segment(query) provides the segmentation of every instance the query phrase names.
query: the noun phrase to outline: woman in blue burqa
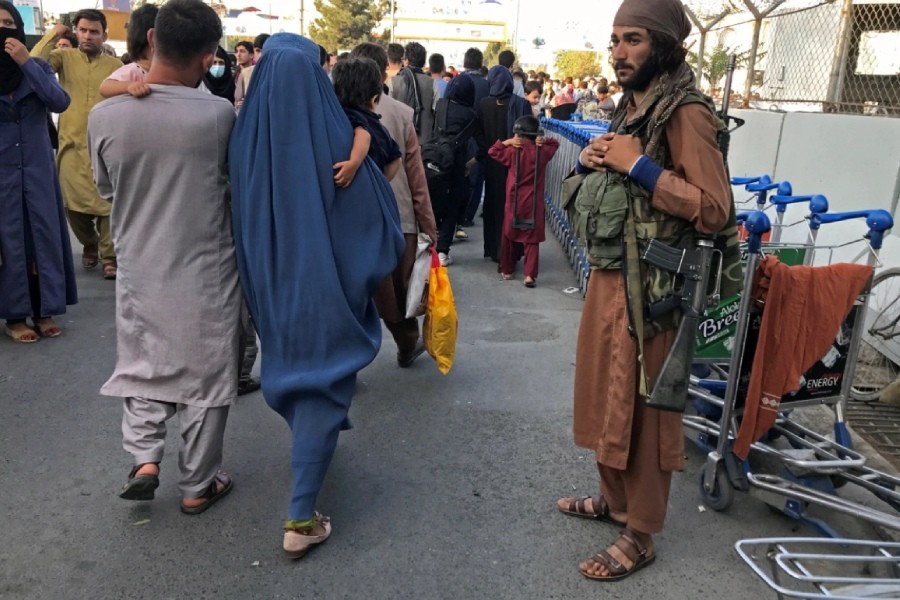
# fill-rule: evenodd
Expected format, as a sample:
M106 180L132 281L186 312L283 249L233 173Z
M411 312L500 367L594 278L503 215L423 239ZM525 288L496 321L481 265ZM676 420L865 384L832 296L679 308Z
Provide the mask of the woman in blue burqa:
M311 546L323 542L331 533L330 519L315 511L316 500L335 450L339 431L349 428L348 414L358 371L374 360L381 342L381 325L371 296L396 266L405 247L396 203L387 181L368 157L348 187L335 187L333 165L349 158L354 132L319 61L319 46L296 34L278 33L267 41L231 138L229 155L236 251L242 289L262 346L261 381L266 403L286 420L292 431L293 488L283 546L289 557L300 559Z

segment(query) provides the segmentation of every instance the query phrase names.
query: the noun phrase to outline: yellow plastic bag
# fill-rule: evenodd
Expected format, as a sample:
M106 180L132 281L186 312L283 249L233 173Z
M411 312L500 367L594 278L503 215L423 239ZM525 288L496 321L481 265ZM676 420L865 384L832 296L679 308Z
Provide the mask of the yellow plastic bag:
M446 267L441 266L437 252L432 248L432 258L428 297L423 329L423 337L426 350L434 358L441 373L445 375L449 372L453 364L455 353L458 324L458 319L449 278Z

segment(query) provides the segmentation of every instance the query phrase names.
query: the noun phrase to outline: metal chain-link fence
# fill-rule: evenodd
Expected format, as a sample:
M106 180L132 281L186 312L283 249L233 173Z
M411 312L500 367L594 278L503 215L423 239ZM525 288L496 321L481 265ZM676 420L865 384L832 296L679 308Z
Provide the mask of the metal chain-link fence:
M704 89L716 96L720 95L726 73L728 55L736 54L738 65L733 82L731 103L735 106L880 115L900 116L900 0L683 0L695 31L688 40L690 58Z

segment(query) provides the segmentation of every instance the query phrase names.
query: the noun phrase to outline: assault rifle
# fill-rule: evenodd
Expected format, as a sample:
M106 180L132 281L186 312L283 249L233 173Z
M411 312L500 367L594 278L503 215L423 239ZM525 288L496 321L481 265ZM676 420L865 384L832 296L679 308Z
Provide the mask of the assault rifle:
M651 320L678 308L682 310L682 319L673 344L651 391L646 398L646 405L656 409L681 412L685 409L694 351L695 340L700 317L709 303L718 304L718 297L708 298L707 291L713 255L715 251L713 237L698 236L695 249L677 249L652 239L644 248L641 258L650 264L673 274L673 292L662 300L647 306L647 313Z
M698 236L695 249L676 249L652 239L644 249L642 259L652 265L672 273L673 280L672 293L662 300L647 307L647 316L652 320L680 307L682 314L682 319L674 342L651 391L646 398L646 405L656 409L680 412L684 411L687 399L696 335L700 317L708 305L715 306L719 303L718 293L721 274L721 249L717 249L714 237ZM732 54L729 58L721 110L716 114L723 123L717 134L717 142L725 162L726 174L728 170L727 160L731 133L745 124L744 120L728 114L732 81L736 63L736 56ZM719 255L718 270L713 295L708 297L710 271L715 253ZM736 127L729 128L732 121Z

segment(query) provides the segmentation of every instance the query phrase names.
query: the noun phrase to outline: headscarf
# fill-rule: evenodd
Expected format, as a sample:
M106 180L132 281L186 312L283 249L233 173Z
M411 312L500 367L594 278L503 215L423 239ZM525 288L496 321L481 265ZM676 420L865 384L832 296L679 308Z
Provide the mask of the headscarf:
M215 78L207 71L203 77L204 83L211 93L217 96L225 98L234 104L235 87L235 81L232 75L232 63L231 58L227 52L219 45L216 51L216 57L225 61L225 71L221 77Z
M508 69L501 65L496 65L489 70L487 77L490 87L489 97L504 98L512 95L514 88L514 83L511 75Z
M405 247L396 201L386 179L369 158L362 163L350 187L335 187L333 165L349 158L354 133L319 59L318 45L294 33L277 33L267 40L264 53L254 69L253 78L231 136L229 152L234 240L242 288L266 356L262 368L262 384L266 400L279 414L292 414L300 400L311 406L350 406L356 372L375 359L381 340L381 324L371 296L396 266Z
M533 115L533 111L529 102L523 98L513 94L514 86L513 79L508 69L501 65L497 65L489 70L487 78L490 84L490 96L498 99L504 99L508 102L507 121L508 136L512 136L515 121L522 116Z
M691 33L691 24L680 0L624 0L616 14L613 22L613 26L623 26L640 27L668 35L681 43Z
M474 108L476 91L474 82L470 75L463 73L451 79L444 93L444 97L460 105L465 106L470 108Z
M0 27L0 95L9 95L19 87L23 78L22 70L12 57L3 50L3 46L7 38L15 38L24 44L26 43L23 18L15 6L6 0L0 0L0 9L5 10L10 13L16 25L16 30Z

